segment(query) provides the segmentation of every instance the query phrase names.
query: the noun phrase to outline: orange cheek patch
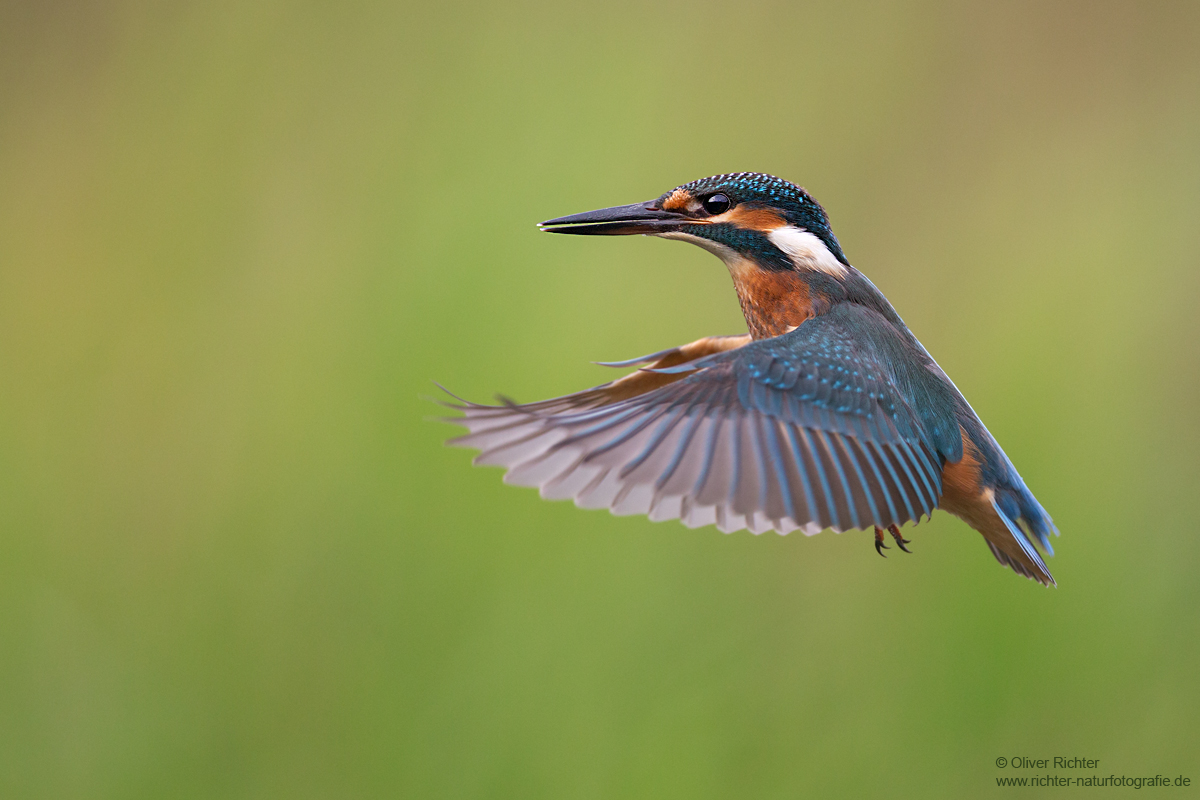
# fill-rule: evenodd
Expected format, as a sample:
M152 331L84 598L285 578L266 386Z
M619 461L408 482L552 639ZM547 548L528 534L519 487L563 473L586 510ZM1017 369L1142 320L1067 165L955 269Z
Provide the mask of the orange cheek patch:
M680 189L676 189L664 200L661 206L663 210L672 211L686 211L693 199L690 193Z
M754 230L766 233L784 226L787 222L774 211L766 208L744 207L737 206L723 214L710 218L710 222L729 222L742 229Z

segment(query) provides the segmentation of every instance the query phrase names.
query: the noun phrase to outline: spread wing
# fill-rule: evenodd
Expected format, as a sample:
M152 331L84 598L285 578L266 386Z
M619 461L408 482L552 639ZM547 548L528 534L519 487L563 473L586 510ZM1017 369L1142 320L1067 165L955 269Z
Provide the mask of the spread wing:
M784 336L751 342L748 337L716 337L620 364L654 363L626 377L577 394L526 405L454 404L464 415L451 419L470 431L450 444L482 450L474 463L505 466L507 483L539 488L546 499L571 499L582 508L609 508L615 515L646 514L654 521L677 518L690 527L714 524L724 532L739 530L817 533L825 527L840 531L911 522L934 511L941 493L941 463L875 349L832 315L813 318Z

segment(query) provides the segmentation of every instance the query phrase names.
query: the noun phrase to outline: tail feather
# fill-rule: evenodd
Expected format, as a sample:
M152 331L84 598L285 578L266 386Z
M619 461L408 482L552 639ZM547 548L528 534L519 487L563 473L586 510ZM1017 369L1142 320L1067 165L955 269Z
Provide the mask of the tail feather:
M1019 515L1009 515L1016 516L1037 539L1042 548L1050 555L1054 555L1049 536L1050 532L1057 536L1059 532L1048 514L1028 489L1022 486L1022 491L1017 494L1017 503L1019 510Z
M1016 519L1005 512L994 498L991 504L995 514L1004 527L992 524L982 531L992 552L1000 563L1008 566L1018 573L1049 586L1057 584L1033 544L1018 524ZM1022 516L1049 554L1053 554L1043 523L1054 529L1044 511L1039 516Z

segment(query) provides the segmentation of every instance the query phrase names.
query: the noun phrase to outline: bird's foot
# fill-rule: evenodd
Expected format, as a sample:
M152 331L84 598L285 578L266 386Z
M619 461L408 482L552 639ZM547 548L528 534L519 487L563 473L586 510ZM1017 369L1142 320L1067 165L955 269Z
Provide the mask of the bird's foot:
M888 526L887 530L895 541L897 546L903 551L907 553L912 553L904 545L911 543L910 540L904 539L897 525L893 524ZM890 549L884 542L884 529L879 527L875 527L875 547L880 556L887 558L882 551L885 549Z
M897 545L901 550L907 553L912 553L904 546L907 544L912 542L903 538L898 526L893 524L888 527L888 532L891 534ZM882 538L882 532L877 529L877 538Z

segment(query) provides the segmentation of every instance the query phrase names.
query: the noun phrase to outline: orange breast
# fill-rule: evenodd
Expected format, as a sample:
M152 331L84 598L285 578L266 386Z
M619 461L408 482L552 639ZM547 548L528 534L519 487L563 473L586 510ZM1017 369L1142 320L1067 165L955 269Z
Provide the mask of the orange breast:
M747 262L730 269L742 310L753 339L771 338L790 331L812 316L812 304L808 284L795 272L767 272Z

